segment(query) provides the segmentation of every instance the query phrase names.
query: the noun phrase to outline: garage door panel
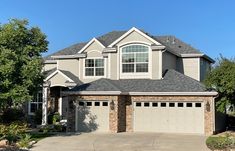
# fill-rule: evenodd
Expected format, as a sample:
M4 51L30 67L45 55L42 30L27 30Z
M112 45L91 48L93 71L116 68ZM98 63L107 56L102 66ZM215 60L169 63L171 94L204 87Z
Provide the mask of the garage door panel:
M81 105L82 103L77 107L76 116L76 131L83 132L90 132L95 131L99 132L104 132L109 130L109 109L108 105L105 104L105 107L101 101L87 101L89 102L84 102L84 105ZM106 102L108 101L104 101L102 102Z
M149 107L144 107L142 101L142 106L137 108L134 102L134 131L155 132L161 132L182 133L192 133L203 134L204 132L204 114L203 103L201 102L197 104L201 104L201 107L196 107L194 102L158 102L158 106L153 107L153 101L151 101Z

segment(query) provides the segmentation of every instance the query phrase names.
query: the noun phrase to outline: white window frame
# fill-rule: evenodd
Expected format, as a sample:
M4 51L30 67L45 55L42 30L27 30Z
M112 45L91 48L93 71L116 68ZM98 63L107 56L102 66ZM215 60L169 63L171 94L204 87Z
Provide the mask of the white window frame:
M42 102L39 102L39 94L41 94L42 96L42 100L43 98L43 97L42 91L39 91L36 95L36 102L34 97L33 100L28 102L28 114L31 115L35 115L35 112L31 112L31 104L37 104L37 111L39 107L39 104L43 104L43 99Z
M83 75L84 79L93 79L102 78L106 77L106 59L102 57L88 57L90 58L85 58L83 61ZM86 76L86 72L85 74L86 70L87 66L86 68L85 65L86 59L95 59L93 60L98 59L103 59L104 61L104 67L103 65L104 71L104 75L102 76L95 76L95 71L96 67L91 67L89 68L94 68L94 76ZM98 68L100 68L99 66Z
M120 70L119 71L120 77L121 79L138 78L151 78L152 64L152 59L151 54L152 56L152 51L150 45L143 43L130 43L128 44L122 45L120 48L119 64L120 66L119 65ZM122 72L122 54L123 54L122 52L123 48L128 47L126 46L131 46L133 45L138 45L148 47L148 72L132 72L128 73Z

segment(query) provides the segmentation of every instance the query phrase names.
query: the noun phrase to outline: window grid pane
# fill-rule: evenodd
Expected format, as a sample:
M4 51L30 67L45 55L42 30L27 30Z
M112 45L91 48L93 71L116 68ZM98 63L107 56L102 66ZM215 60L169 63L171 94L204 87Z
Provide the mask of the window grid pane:
M85 76L104 76L104 59L86 59L85 62Z
M148 52L148 48L147 46L137 45L130 45L132 46L127 46L122 49L122 72L125 73L143 72L144 73L148 72L148 63L149 59Z

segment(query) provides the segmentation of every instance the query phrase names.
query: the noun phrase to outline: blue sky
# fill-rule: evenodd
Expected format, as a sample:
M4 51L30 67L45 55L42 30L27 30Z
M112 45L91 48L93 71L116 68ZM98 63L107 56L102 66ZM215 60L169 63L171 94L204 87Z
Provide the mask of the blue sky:
M231 0L176 0L178 1L170 0L56 0L1 0L0 5L0 23L6 23L11 18L28 19L31 26L39 26L43 32L47 35L50 43L48 52L45 55L49 54L78 42L89 41L91 38L96 37L113 30L128 30L133 26L155 35L174 35L189 44L214 58L218 57L220 53L224 56L229 58L235 55L235 1Z

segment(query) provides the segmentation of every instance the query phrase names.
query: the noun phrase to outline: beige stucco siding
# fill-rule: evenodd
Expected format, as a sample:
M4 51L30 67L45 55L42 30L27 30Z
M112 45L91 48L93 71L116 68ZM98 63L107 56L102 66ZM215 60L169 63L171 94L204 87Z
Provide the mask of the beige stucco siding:
M164 53L163 51L162 58L162 69L164 74L165 70L170 69L176 69L176 66L177 56L174 55L170 53L165 51Z
M100 78L102 77L86 77L85 74L85 68L84 70L85 64L85 59L92 58L104 58L104 63L106 64L104 66L105 70L104 68L105 76L102 78L106 78L107 77L107 73L109 65L108 63L108 59L103 57L102 53L103 49L103 47L98 42L94 41L94 42L90 44L91 45L87 47L84 51L86 54L87 52L87 56L88 57L79 59L79 73L78 75L80 80L85 83L91 82Z
M74 74L74 75L79 76L79 60L77 59L60 59L62 60L58 60L58 69L63 70L69 71Z
M103 51L103 47L97 42L95 41L91 43L84 51L84 52L88 52L87 53L93 50Z
M120 46L131 42L141 42L151 44L153 44L153 42L141 35L135 31L134 31L131 33L123 39L116 44L116 45Z
M200 58L178 58L177 61L177 70L182 73L186 75L199 81L200 79Z
M56 86L66 86L65 82L68 80L63 76L60 74L58 73L56 74L49 79L48 81L52 82L51 83L51 87Z
M152 66L151 64L152 68L152 79L160 79L161 77L161 70L160 72L161 68L160 70L162 62L161 56L162 56L161 54L163 53L160 51L152 51Z
M110 65L109 63L110 67L108 71L111 73L109 73L110 77L110 79L117 80L118 78L118 66L119 64L118 63L119 59L117 58L118 54L116 53L110 53L109 55L110 59L109 57L110 61L109 59Z
M47 64L49 63L45 63L44 66L44 71L47 71L57 67L57 64L55 63L51 64L53 63Z
M207 73L210 69L210 63L206 60L204 58L200 58L200 81L203 81L206 77Z

